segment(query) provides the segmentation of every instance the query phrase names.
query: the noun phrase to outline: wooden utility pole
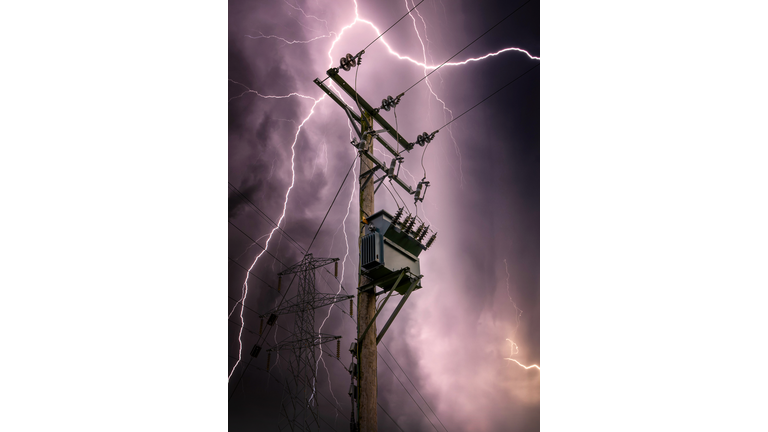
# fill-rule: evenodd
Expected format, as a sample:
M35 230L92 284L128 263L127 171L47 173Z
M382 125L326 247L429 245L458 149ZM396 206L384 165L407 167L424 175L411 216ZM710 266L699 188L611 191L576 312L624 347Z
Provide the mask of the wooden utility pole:
M422 200L429 182L422 180L415 191L398 177L399 165L403 160L401 153L393 148L380 136L374 133L373 121L383 128L377 133L386 132L406 151L413 149L415 144L407 141L379 114L379 110L396 105L402 94L395 99L391 96L382 103L382 108L374 108L359 95L339 74L339 68L332 68L327 71L328 76L353 100L360 111L359 115L317 77L314 81L334 102L343 108L361 142L351 141L360 154L360 227L358 247L360 252L365 235L372 246L379 244L383 249L380 253L392 255L390 260L376 254L364 257L359 253L361 264L365 259L366 271L373 279L363 276L362 266L359 268L357 340L350 349L358 362L351 365L349 370L353 377L349 393L357 412L352 414L351 429L360 432L377 432L377 343L384 335L394 319L422 277L419 272L418 255L435 241L436 233L413 215L408 215L405 221L398 221L404 210L400 208L394 217L383 211L374 213L374 192L387 179L401 187L410 195L415 195L415 202ZM378 336L375 321L377 314L375 289L378 285L382 289L378 295L392 289L403 296ZM388 167L373 155L373 138L394 156ZM382 224L377 230L391 231L394 241L380 231L373 235L365 229L372 215L374 225ZM422 146L429 142L437 132L430 134L424 133L417 138L416 143ZM348 72L352 55L348 54L340 67ZM429 231L433 233L425 245L420 244ZM374 170L381 170L381 177L377 180L373 179ZM379 314L392 292L388 292L379 309ZM416 221L421 225L414 230ZM356 129L359 122L361 129Z
M376 326L375 321L361 341L360 334L374 318L376 297L373 289L358 293L358 357L359 377L358 416L360 428L359 432L377 432L377 359ZM359 203L361 223L360 227L359 250L362 243L362 238L365 233L363 221L374 213L374 184L372 176L368 181L364 180L362 175L374 168L373 162L361 153L360 158L360 192ZM365 132L373 132L372 117L364 110L362 116L362 132L365 144L364 151L373 154L373 135ZM369 282L360 272L360 287Z

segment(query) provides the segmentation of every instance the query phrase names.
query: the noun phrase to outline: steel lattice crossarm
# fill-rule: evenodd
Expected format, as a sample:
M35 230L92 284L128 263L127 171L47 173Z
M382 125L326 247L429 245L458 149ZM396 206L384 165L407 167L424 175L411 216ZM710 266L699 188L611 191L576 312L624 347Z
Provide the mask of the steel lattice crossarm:
M313 254L309 253L299 262L289 267L277 274L281 276L289 274L297 273L303 271L308 271L313 270L334 262L338 262L340 258L313 258Z
M340 339L343 337L334 335L322 333L315 333L310 337L286 341L282 341L266 350L268 352L273 352L283 350L305 348L317 346Z
M287 301L287 304L283 306L270 311L260 316L262 318L272 315L281 315L295 313L304 310L315 309L333 304L339 302L354 298L354 295L339 295L315 292L311 292L311 297L307 298L307 295L301 296L296 296Z

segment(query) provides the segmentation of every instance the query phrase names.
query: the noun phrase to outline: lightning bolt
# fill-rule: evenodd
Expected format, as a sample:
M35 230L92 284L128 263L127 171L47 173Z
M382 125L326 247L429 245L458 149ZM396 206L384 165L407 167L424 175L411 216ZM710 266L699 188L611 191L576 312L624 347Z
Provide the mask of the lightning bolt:
M251 89L246 85L236 81L229 79L230 82L234 83L246 88L244 92L237 96L232 97L227 101L231 101L234 99L239 98L246 94L250 93L254 93L260 97L267 99L283 99L288 98L294 96L312 100L315 101L315 105L313 105L313 109L316 104L321 100L325 98L323 95L320 99L316 99L309 96L304 95L297 93L290 93L287 95L264 95L255 90Z
M510 292L509 281L510 275L508 271L507 261L508 260L504 259L505 269L507 276L506 283L508 296L516 311L516 326L513 332L513 338L516 333L519 327L520 323L520 317L523 311L519 308L513 300ZM517 344L512 341L510 338L505 339L510 342L511 346L511 350L510 357L504 360L509 360L514 362L526 369L530 369L534 367L540 370L540 367L537 365L526 366L522 364L517 360L512 358L511 357L519 352L519 348Z
M511 356L517 353L517 351L513 352L511 352L510 357L510 358L505 358L505 360L509 360L514 362L516 363L525 369L530 369L535 367L536 368L540 370L539 366L534 364L529 366L526 366L521 363L515 359L511 358ZM505 339L511 343L511 350L516 350L517 350L517 346L512 340L508 339Z
M251 39L260 39L264 38L269 39L277 39L282 41L289 45L298 44L306 44L322 38L328 38L332 36L330 34L318 36L314 38L307 40L296 40L290 41L284 38L274 35L265 35L259 31L259 36L245 35L247 37Z
M251 248L252 247L258 243L256 243L254 242L246 248L244 252L239 255L235 260L236 261L238 260L250 250ZM257 242L265 237L269 236L266 234L257 239Z
M314 19L320 22L324 23L325 27L326 27L326 31L329 31L329 33L333 33L328 30L328 24L326 20L324 20L312 15L308 15L302 8L298 6L294 6L294 5L285 0L282 1L292 8L301 12L304 17Z
M511 48L505 48L496 52L487 54L483 56L475 58L470 58L466 60L458 62L448 62L443 66L458 66L467 64L471 62L475 62L507 52L513 51L525 53L529 58L539 60L541 58L533 56L527 51L523 49L510 47ZM355 5L355 20L343 28L334 41L331 47L331 51L335 45L341 38L344 32L352 27L359 22L367 25L375 31L377 36L381 36L381 31L370 21L360 18L358 14L358 8L357 1L353 0ZM425 59L423 63L408 56L404 56L395 51L386 41L382 36L379 40L385 45L389 53L401 60L405 60L429 70L436 69L441 65L428 65ZM333 60L329 50L329 59L331 59L331 65L333 65Z
M239 256L234 260L237 261L255 245L258 243L254 242L246 248L246 250ZM231 318L232 313L233 314L240 302L237 302L230 313L228 317L229 318ZM268 234L266 234L257 239L257 242L263 238L268 236Z
M284 204L282 213L275 227L270 233L263 251L257 256L248 270L242 289L242 296L240 301L243 306L248 294L248 281L250 273L253 269L261 256L267 251L270 242L274 233L280 226L284 218L286 213L289 195L295 184L295 146L302 128L311 117L317 104L325 98L325 95L319 99L308 98L315 100L308 116L301 123L298 128L291 146L292 153L291 160L291 165L292 175L291 184L286 192ZM240 315L241 321L241 326L238 337L239 348L238 353L238 359L231 371L228 377L229 381L242 358L242 334L244 327L244 322L243 313L244 307L241 307Z

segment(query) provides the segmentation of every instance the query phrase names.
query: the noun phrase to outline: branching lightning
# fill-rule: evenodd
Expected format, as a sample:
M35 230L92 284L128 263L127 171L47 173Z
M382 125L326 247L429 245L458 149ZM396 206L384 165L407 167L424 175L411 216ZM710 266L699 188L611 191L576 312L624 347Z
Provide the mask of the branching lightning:
M300 131L304 125L311 117L317 104L325 98L325 95L319 99L309 98L315 101L308 116L301 123L298 128L291 147L292 152L291 161L291 165L292 175L291 184L286 192L282 214L277 223L270 233L265 245L264 250L257 256L248 270L243 286L242 296L240 301L243 306L247 297L248 289L248 280L250 273L253 269L261 256L267 251L270 242L274 233L280 226L285 216L290 192L293 188L295 184L295 147ZM238 337L239 348L238 353L238 359L231 371L228 377L229 381L242 358L242 334L244 326L244 322L243 313L244 307L241 307L240 317L241 319L241 326Z
M239 82L229 79L229 81L244 87L246 88L246 91L237 96L232 97L228 101L241 97L246 94L251 93L255 94L263 98L268 99L284 99L293 96L309 99L315 101L315 104L313 105L313 109L316 104L326 96L322 96L319 100L308 96L297 93L290 93L287 95L264 95L255 90L250 89L248 86Z
M288 0L283 0L284 4L285 3L292 8L301 12L304 17L314 19L320 22L324 23L325 27L326 27L326 31L329 31L329 33L334 34L328 30L328 24L326 20L324 20L312 15L308 15L301 7L295 6L287 1Z
M274 35L265 35L259 31L259 36L245 35L247 37L251 39L260 39L264 38L269 39L277 39L282 41L290 45L297 44L306 44L322 38L327 38L331 37L331 34L323 35L307 40L296 40L290 41L284 38Z

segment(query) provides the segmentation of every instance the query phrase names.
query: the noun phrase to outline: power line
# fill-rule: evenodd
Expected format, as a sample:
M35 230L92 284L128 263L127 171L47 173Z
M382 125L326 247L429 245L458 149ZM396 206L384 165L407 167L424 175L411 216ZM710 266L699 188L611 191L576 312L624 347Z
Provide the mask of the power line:
M397 361L394 355L384 345L384 347L409 381L422 399L429 408L433 413L443 427L447 432L447 429L439 418L436 413L431 407L415 385L404 370ZM417 406L428 421L432 424L433 428L437 429L429 418L407 389L399 378L388 364L381 354L377 352L377 354L382 360L398 381L412 400ZM342 366L346 368L341 361L337 359ZM347 315L350 319L354 320L351 316ZM396 425L398 424L390 417ZM378 407L381 407L380 403ZM322 346L320 349L322 350Z
M259 334L255 331L247 327L243 326L241 327L250 333L255 335ZM278 326L281 329L289 333L291 333L292 332L281 325L276 323L274 325ZM228 322L236 325L240 326L240 323L235 322L228 318ZM270 348L272 347L268 347L266 348Z
M386 346L383 342L380 342L385 349L395 362L399 368L409 381L417 392L418 394L428 407L433 413L437 419L446 431L448 430L439 418L435 411L431 407L402 367L396 359L394 355ZM418 404L408 391L389 365L386 362L379 352L378 355L400 383L406 391L417 406L421 409ZM426 415L422 409L422 413ZM351 316L350 319L354 320ZM428 421L430 419L427 417Z
M382 409L382 410L392 421L397 427L399 429L404 432L404 431L394 419L384 408L377 400L377 403L378 407ZM337 360L344 370L347 371L346 366L341 362L342 361L331 354L333 353L329 353L331 357L332 357ZM321 351L326 352L322 350L322 347L320 347Z
M288 233L270 218L260 209L246 196L237 188L230 182L228 182L229 186L232 188L241 196L264 218L269 221L272 225L277 227L282 233L285 236L303 253L305 253L305 251L296 240L291 237Z
M331 204L315 234L312 241L307 249L307 254L312 246L329 213L345 182L349 174L354 166L357 159L357 155L355 155L349 169L342 182Z
M532 0L528 0L506 16L467 45L436 68L408 88L401 93L404 94L443 66L474 43L510 17L516 12Z
M343 186L357 159L356 155L347 173L342 181L338 190L314 236L312 241L306 251L307 254L312 246L330 211ZM284 301L287 294L293 282L298 274L294 273L292 278L281 299L276 308L277 310L281 306ZM269 329L263 335L265 341L271 329ZM257 342L261 343L262 338L260 336ZM289 266L283 264L286 268Z
M261 371L265 372L271 377L282 387L285 385L274 375L268 370L260 368L261 367L254 366L255 370ZM346 415L337 409L334 405L334 403L318 390L316 390L316 393L324 398L337 413L343 416ZM337 430L321 417L319 418L327 424L334 430ZM233 356L228 357L235 359L237 358Z
M262 282L270 288L277 291L277 289L268 284L268 283L259 277L239 263L230 257L228 257L229 260L237 265L254 277Z
M228 184L236 191L256 210L268 221L275 227L281 231L287 238L291 240L291 244L295 246L303 255L307 251L282 228L270 218L266 214L265 212L260 209L246 196L233 185L230 183ZM267 283L231 258L228 258L255 277L260 280L266 284ZM323 268L326 272L330 274L330 272L325 268ZM270 288L275 289L268 284L267 284ZM257 244L260 248L264 249L264 248Z
M258 246L265 252L272 257L277 261L281 263L285 268L290 267L284 263L271 253L264 247L258 244L255 240L234 224L230 221L227 222L234 227L249 239L256 245Z
M377 403L380 409L390 418L390 419L398 428L400 430L404 432L404 431L399 425L392 417L383 407L382 405Z
M407 16L422 3L423 3L424 0L422 0L412 8L404 15L393 24L386 30L364 48L363 50L367 49L369 47L380 38L387 32L403 19Z
M422 0L412 8L404 15L382 33L378 36L362 50L360 51L363 51L370 47L370 46L374 43L391 29L403 19L407 16L422 3L423 3L424 0ZM329 78L328 76L322 80L321 83L328 79Z
M397 376L392 369L380 354L379 355L379 356L382 360L384 363L390 370L409 396L414 402L425 417L430 423L436 431L438 431L436 427L429 418L420 406L415 400L411 394L404 385L401 380Z
M435 411L431 407L423 396L419 391L415 384L413 383L404 370L397 361L395 357L382 341L381 343L382 345L392 358L414 388L425 403L428 407L433 413L440 423L445 429L447 432L447 429L437 415Z
M441 130L462 116L467 113L499 92L526 74L539 66L539 63L533 67L509 82L488 96L467 110L444 125L437 129L437 131Z

